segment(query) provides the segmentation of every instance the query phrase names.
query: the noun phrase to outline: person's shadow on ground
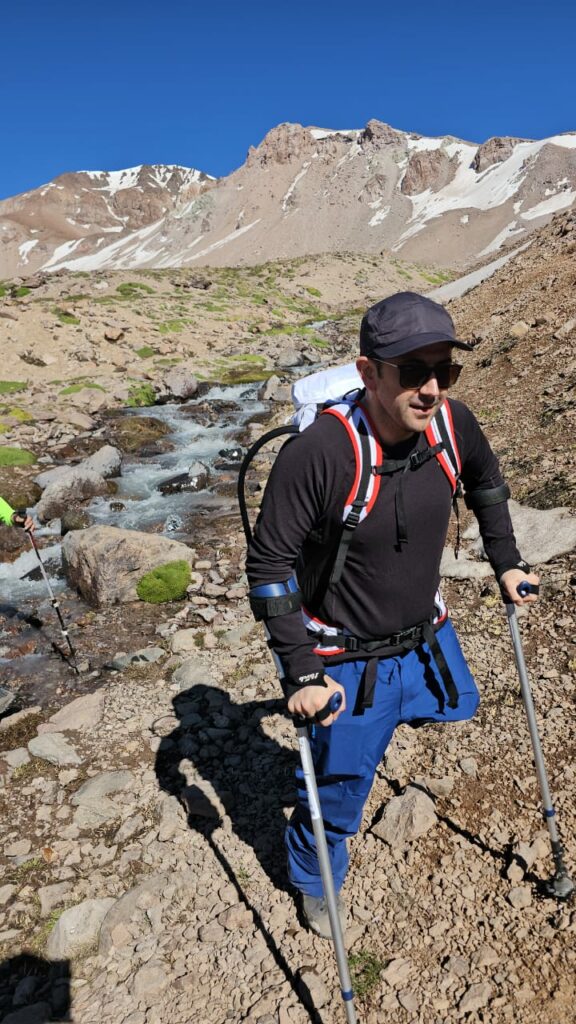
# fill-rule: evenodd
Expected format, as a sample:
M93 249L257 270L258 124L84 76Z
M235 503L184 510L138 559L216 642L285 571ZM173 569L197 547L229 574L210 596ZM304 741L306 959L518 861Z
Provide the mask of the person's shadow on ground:
M0 1021L29 1021L38 1024L55 1021L71 1021L70 1011L71 1003L71 976L70 961L49 961L30 953L24 952L0 963Z
M283 700L266 700L235 704L224 690L200 683L177 694L173 700L173 707L181 725L161 740L156 759L156 772L161 788L179 799L187 809L189 826L210 837L220 818L217 808L194 784L189 785L180 767L182 760L187 759L203 779L210 783L229 817L236 835L253 849L262 867L277 888L287 888L283 835L287 823L283 807L295 803L294 771L297 753L284 747L264 733L260 726L262 718L284 711Z

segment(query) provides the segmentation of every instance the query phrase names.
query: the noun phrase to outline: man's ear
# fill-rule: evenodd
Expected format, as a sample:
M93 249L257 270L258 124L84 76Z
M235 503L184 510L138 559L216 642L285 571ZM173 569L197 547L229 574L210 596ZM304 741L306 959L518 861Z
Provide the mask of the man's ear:
M376 366L367 356L359 356L356 361L356 368L363 381L364 385L368 391L376 390L378 378Z

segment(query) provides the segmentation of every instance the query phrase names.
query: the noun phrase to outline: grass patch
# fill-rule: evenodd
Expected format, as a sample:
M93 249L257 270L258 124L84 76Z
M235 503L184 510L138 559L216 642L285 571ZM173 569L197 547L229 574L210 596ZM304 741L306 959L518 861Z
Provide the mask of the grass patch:
M157 354L155 349L150 346L146 345L134 351L141 358L149 358Z
M125 298L135 297L142 294L154 294L155 290L150 286L140 282L126 282L117 286L116 290L118 294Z
M180 333L186 328L186 321L182 319L173 319L160 323L157 328L160 334Z
M163 357L155 360L155 366L161 367L168 366L172 366L177 364L182 361L182 357Z
M143 576L137 584L136 591L140 600L154 604L180 600L186 598L186 591L191 579L191 571L189 563L184 560L177 560L160 566Z
M154 405L156 400L156 396L155 391L152 385L147 383L137 385L133 385L129 390L128 398L126 404L130 407L146 407Z
M11 289L10 293L12 297L17 298L26 296L30 294L31 289L25 286L19 286Z
M31 422L34 418L29 412L17 406L12 406L0 405L0 416L4 415L20 422Z
M10 394L26 390L28 386L26 382L12 381L0 381L0 394Z
M67 311L58 306L52 308L53 315L63 324L74 325L80 324L80 319Z
M361 950L357 953L352 953L349 958L349 966L354 990L359 999L365 1000L378 984L385 963L378 959L376 955L366 950Z
M4 467L9 466L22 466L35 464L37 460L36 456L31 452L25 449L16 448L5 446L0 446L0 466Z
M10 716L4 720L6 727L2 734L2 744L4 750L12 749L27 745L28 741L37 735L37 726L43 721L44 716L42 712L38 712L27 716L21 720L15 722L13 726L9 726ZM19 777L18 774L28 767L32 762L23 766L14 770L12 777Z
M308 294L309 294L314 297L320 298L321 296L321 291L318 289L314 287L309 286L305 289Z
M58 393L61 395L66 395L75 394L84 389L88 389L104 391L106 390L103 386L89 381L84 382L77 382L63 389Z

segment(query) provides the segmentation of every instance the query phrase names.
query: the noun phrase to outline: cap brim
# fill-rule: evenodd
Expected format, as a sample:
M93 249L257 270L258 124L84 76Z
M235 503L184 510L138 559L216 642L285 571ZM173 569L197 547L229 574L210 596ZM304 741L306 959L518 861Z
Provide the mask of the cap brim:
M376 359L385 359L394 358L440 342L445 342L462 350L472 350L473 346L469 343L449 337L444 332L427 332L404 338L393 344L379 344L377 340L369 352L362 353Z

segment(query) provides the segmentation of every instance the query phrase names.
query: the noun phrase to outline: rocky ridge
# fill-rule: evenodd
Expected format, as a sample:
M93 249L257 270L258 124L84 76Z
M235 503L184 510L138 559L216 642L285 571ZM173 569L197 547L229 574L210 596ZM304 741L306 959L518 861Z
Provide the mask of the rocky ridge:
M29 274L39 269L69 268L81 271L145 267L252 265L275 259L346 250L368 253L399 252L404 259L420 260L451 268L489 255L514 240L523 239L558 211L572 206L576 195L576 134L568 132L541 141L494 137L479 145L448 136L431 139L372 120L360 130L329 130L287 123L274 127L257 147L250 147L245 164L216 182L200 172L179 168L138 168L120 172L83 172L67 175L40 189L0 203L0 275Z

